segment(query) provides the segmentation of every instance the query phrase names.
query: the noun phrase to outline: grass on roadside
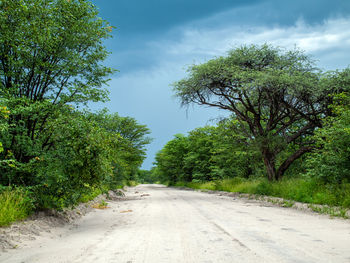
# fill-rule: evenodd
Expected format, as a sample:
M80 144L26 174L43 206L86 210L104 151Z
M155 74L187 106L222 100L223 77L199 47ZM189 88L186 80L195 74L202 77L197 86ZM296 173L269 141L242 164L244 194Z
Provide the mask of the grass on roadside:
M34 207L32 202L28 195L24 190L18 189L11 189L10 188L3 190L0 194L0 226L6 226L15 221L24 219L25 218L32 213Z
M29 192L23 188L12 188L0 185L0 227L9 225L13 222L25 219L27 217L34 212L35 208L34 204L34 200L30 198ZM88 187L86 191L80 195L76 202L77 203L86 203L94 199L98 196L103 193L107 193L111 188L109 185L104 185L100 187ZM126 185L131 186L136 186L138 183L135 181L124 181L121 185L117 185L113 187L113 189L117 189L121 188ZM106 203L99 203L97 207L101 209L107 207Z
M272 196L305 203L326 205L331 206L337 206L345 208L350 208L350 183L344 183L339 185L323 184L315 180L299 178L297 179L286 179L276 182L270 182L263 178L255 179L246 179L236 177L238 178L227 179L209 182L191 182L187 183L181 182L176 183L175 186L183 186L195 189L203 189L223 191Z
M131 180L127 180L129 181L124 182L124 185L131 187L137 186L139 183L137 181Z

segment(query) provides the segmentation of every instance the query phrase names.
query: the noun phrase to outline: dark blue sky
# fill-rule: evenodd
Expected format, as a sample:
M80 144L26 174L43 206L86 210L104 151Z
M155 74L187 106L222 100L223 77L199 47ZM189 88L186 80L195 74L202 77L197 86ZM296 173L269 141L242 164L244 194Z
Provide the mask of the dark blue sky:
M274 45L291 48L296 45L314 57L321 68L328 69L343 68L349 65L350 57L350 0L296 0L292 1L280 0L222 0L218 1L198 0L175 0L171 1L161 0L121 0L117 1L105 0L94 0L93 3L100 9L100 16L117 28L113 32L113 38L105 42L112 54L105 63L121 71L113 76L109 86L111 93L111 101L105 105L94 105L93 108L107 107L111 111L136 118L139 122L147 125L152 131L152 136L155 140L149 147L149 156L145 162L144 168L150 168L155 154L175 133L185 133L194 128L207 124L209 120L225 114L208 108L181 109L178 102L174 99L170 84L186 76L185 69L190 64L203 62L215 56L222 55L231 48L244 44L255 44L270 43Z

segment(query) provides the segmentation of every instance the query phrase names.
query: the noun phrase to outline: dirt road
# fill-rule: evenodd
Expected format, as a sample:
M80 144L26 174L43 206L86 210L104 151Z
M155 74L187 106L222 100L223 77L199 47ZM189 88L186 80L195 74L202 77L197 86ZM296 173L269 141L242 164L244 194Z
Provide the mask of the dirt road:
M204 193L174 189L156 185L141 185L128 191L130 200L122 202L111 202L108 209L90 213L72 225L56 229L39 237L34 241L28 241L20 247L0 255L0 262L30 263L35 262L51 263L60 262L102 263L109 262L113 263L150 262L154 263L179 262L277 262L303 262L307 263L318 262L350 262L350 220L330 219L326 216L302 212L293 209L274 207L260 202Z

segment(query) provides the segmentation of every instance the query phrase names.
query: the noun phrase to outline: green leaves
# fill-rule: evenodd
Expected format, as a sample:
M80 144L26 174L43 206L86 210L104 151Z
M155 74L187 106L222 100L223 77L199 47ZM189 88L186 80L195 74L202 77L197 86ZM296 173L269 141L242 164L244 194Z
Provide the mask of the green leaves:
M0 89L5 94L29 98L33 100L49 99L54 103L64 103L68 102L85 103L90 100L98 101L107 99L106 91L100 88L108 81L108 76L115 71L99 63L107 57L108 53L102 44L102 40L110 37L110 27L108 23L97 17L98 12L94 6L87 1L62 1L56 0L44 1L24 0L20 1L14 0L3 0L4 7L0 12Z
M110 75L116 71L102 64L108 54L103 44L104 40L111 37L112 25L98 17L97 8L88 0L2 0L0 11L0 97L2 106L6 105L11 112L6 116L0 107L0 141L3 147L0 165L0 184L31 187L35 194L37 206L41 208L60 208L77 203L82 195L87 195L91 189L108 189L122 184L124 179L128 180L134 176L145 157L145 147L150 141L148 128L131 118L101 112L97 114L76 110L78 105L90 102L103 102L108 100L108 91L103 87L108 81Z
M88 112L80 112L70 107L63 107L48 119L43 131L32 140L27 135L27 129L23 125L12 132L16 132L15 149L30 160L14 161L15 166L11 167L12 162L2 161L0 168L2 173L0 183L4 185L9 184L31 186L34 190L36 198L36 205L41 208L61 208L76 204L81 196L87 194L93 188L112 188L122 184L124 180L129 180L136 176L137 171L145 157L145 151L144 146L149 143L150 139L146 137L149 131L145 126L137 123L134 119L121 117L116 114L110 114L103 112L96 114ZM27 117L32 115L25 115L25 110L30 113L35 104L29 104L29 110L25 107L17 113ZM5 140L5 146L8 150L12 140ZM0 134L5 139L8 135L7 131ZM125 118L129 121L128 128L124 124ZM38 107L43 107L42 103L36 103ZM16 156L17 160L21 156Z
M314 138L316 141L317 149L309 157L307 161L309 168L309 174L326 182L339 183L345 181L350 182L350 102L350 97L348 93L342 93L334 97L336 102L332 107L333 111L336 115L328 118L324 120L324 127L316 131Z
M228 119L221 122L216 126L208 126L190 131L188 136L180 135L175 135L175 138L167 143L161 151L156 154L156 167L155 171L159 176L159 180L173 184L177 182L206 181L218 180L223 178L240 176L243 177L248 177L255 173L259 166L259 152L255 149L247 145L247 139L236 133L237 124L234 119Z
M214 107L231 112L236 120L240 122L245 127L244 135L257 145L263 157L269 180L279 179L293 162L311 149L304 141L305 136L312 134L314 129L321 126L321 120L327 113L327 101L319 72L315 69L311 60L299 50L287 51L267 45L258 46L252 45L237 48L230 51L227 56L213 59L204 64L191 66L188 77L175 83L173 89L183 105L196 104ZM292 144L295 150L283 161L278 160Z

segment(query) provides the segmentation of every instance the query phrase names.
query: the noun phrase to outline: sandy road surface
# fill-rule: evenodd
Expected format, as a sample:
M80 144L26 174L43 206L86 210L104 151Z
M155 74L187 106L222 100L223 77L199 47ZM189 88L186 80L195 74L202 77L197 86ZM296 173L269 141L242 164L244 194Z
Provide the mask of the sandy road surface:
M274 207L255 201L251 201L191 191L173 189L155 185L141 185L128 191L131 200L120 202L111 202L109 209L92 212L76 222L75 226L60 228L20 247L0 255L0 262L43 262L47 263L64 262L113 262L117 263L146 262L209 262L303 262L307 263L318 262L350 262L350 224L349 220L330 219L325 216L307 213L291 209Z

